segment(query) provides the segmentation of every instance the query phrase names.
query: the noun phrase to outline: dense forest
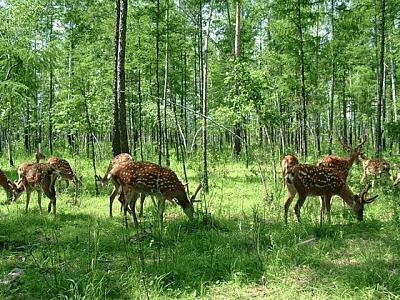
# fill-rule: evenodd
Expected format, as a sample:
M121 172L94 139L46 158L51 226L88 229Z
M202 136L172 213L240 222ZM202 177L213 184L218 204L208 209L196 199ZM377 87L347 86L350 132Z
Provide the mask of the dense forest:
M12 181L0 180L9 198L15 198L17 178L21 179L21 163L57 156L67 158L74 173L72 187L57 181L49 202L58 205L57 218L37 212L36 203L20 200L0 205L0 297L7 299L169 299L177 298L232 299L299 298L303 299L396 298L400 295L399 189L400 167L400 112L398 79L400 74L400 2L381 0L328 1L290 0L151 0L81 0L0 0L0 170ZM157 213L151 210L151 200L146 200L143 218L143 198L139 220L133 225L117 217L111 218L113 198L108 202L107 175L110 158L127 152L147 171L151 169L143 160L159 165L160 170L173 170L167 182L185 191L199 194L188 201L194 206L194 220L188 222L179 206L192 220L192 216L178 200L167 204L164 227L156 228ZM320 216L316 199L305 201L301 223L289 218L283 208L286 193L302 197L301 188L291 193L291 189L312 166L280 172L281 158L288 154L296 155L301 163L313 164L326 155L338 155L350 159L343 174L323 173L345 190L341 196L362 220L364 207L358 212L348 191L359 192L365 208L365 222L358 222L335 200L330 218L330 194L321 194ZM366 171L376 176L389 172L389 180L373 180L372 193L380 196L366 199ZM367 158L383 162L384 172L369 170ZM121 211L128 212L128 201L121 200ZM324 209L329 211L329 222L322 222ZM10 279L10 271L17 266L21 269ZM300 208L296 203L295 212L300 221ZM203 190L195 189L200 182Z

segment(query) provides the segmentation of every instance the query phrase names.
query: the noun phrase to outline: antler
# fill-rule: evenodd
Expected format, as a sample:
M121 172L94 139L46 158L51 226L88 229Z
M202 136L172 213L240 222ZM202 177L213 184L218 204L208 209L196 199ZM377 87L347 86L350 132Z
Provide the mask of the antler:
M199 183L199 184L196 189L192 196L191 196L190 200L192 203L195 202L200 202L200 200L195 200L196 197L199 191L200 191L202 187L202 183Z
M352 151L352 148L346 143L345 142L342 136L341 138L340 136L339 141L339 142L345 150L350 151Z
M374 196L370 198L366 198L367 194L369 190L372 186L372 185L373 184L369 183L366 188L364 188L360 194L360 200L365 203L370 203L374 201L378 196L379 195Z
M368 139L368 135L366 134L365 133L361 139L360 143L356 145L355 149L358 150Z

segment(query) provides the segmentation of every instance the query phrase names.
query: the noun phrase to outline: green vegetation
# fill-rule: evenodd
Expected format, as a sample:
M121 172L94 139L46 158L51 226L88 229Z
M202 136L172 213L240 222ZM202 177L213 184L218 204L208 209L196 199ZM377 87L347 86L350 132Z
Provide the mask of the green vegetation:
M210 193L198 196L203 201L196 204L196 217L193 223L189 222L179 207L168 203L165 215L165 228L161 235L156 229L154 209L150 199L145 201L145 214L138 232L132 225L125 229L118 201L114 202L114 218L108 218L108 197L111 187L104 189L98 197L94 197L93 175L88 160L76 159L77 173L83 176L83 186L77 206L70 204L73 194L72 186L66 192L64 182L58 184L58 215L56 219L46 213L40 215L35 194L25 215L25 194L15 203L5 204L5 193L1 189L0 224L0 273L3 277L16 267L23 269L25 273L10 285L0 285L0 299L188 299L192 298L217 299L347 299L387 299L398 298L400 294L400 218L399 191L380 183L372 193L379 194L379 199L366 207L365 221L359 222L342 208L341 200L335 198L332 213L332 224L326 223L319 229L319 198L309 197L302 210L303 219L301 224L292 218L287 226L283 221L283 203L285 195L279 176L274 188L271 160L259 167L254 163L247 169L240 163L223 163L213 155L210 160ZM190 184L192 191L198 181L197 161L188 164ZM358 192L361 167L354 165L350 177L350 186ZM265 170L268 192L266 196L258 171ZM182 179L181 166L174 164L173 168ZM15 169L7 169L7 175L16 178ZM108 161L104 161L99 169L103 172Z

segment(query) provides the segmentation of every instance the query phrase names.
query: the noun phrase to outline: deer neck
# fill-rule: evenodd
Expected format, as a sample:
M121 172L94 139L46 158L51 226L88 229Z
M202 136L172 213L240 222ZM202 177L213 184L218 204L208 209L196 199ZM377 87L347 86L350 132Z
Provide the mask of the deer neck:
M348 205L352 207L354 206L354 202L353 198L354 194L347 185L344 185L341 190L340 190L338 194Z

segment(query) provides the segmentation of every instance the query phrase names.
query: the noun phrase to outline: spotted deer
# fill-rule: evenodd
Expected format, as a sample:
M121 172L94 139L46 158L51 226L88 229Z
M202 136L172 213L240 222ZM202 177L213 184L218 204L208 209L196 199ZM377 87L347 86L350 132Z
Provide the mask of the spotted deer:
M12 199L13 192L14 188L12 181L10 181L2 170L0 170L0 186L2 186L5 191L7 195L7 200L9 203Z
M400 164L396 164L394 168L395 171L395 175L393 177L394 186L399 187L400 189Z
M366 178L370 176L373 177L372 184L373 187L374 185L377 177L382 178L382 176L388 178L390 178L390 165L386 160L382 159L367 159L366 155L364 153L360 153L358 157L358 158L361 162L363 167L363 175L359 183L363 183Z
M52 167L58 171L62 179L66 182L66 184L67 188L69 185L69 181L75 182L74 183L76 187L80 187L80 181L73 171L68 161L62 158L54 156L51 156L47 161L47 163L51 165Z
M297 193L299 197L295 205L294 211L299 222L300 220L300 210L307 196L321 196L320 217L320 225L322 225L324 212L327 211L329 220L331 220L330 212L331 208L330 201L326 201L334 195L340 196L354 211L358 220L362 221L363 217L364 205L373 202L377 196L368 199L366 196L369 189L370 185L359 194L354 194L340 175L331 168L306 164L298 164L288 171L286 178L288 195L284 205L284 215L285 223L287 223L288 213L290 205Z
M112 168L117 165L126 162L132 162L133 160L132 156L127 153L121 153L111 159L107 169L104 176L100 177L99 175L95 175L95 180L101 183L102 188L108 185L109 180L107 177ZM113 182L113 189L110 195L109 214L112 218L112 207L115 197L120 193L118 200L121 204L121 212L123 209L125 201L124 197L124 193L122 193L122 189L119 185L117 186ZM144 206L145 194L141 194L140 201L140 209L139 216L142 217L143 213Z
M165 200L175 201L179 205L190 220L193 220L193 203L199 188L197 188L195 194L189 199L184 186L175 173L175 172L168 168L160 166L156 164L148 162L126 162L114 166L107 176L117 187L121 186L127 200L125 203L124 212L125 218L128 205L130 206L135 226L139 226L135 210L135 205L139 194L152 195L156 196L158 203L157 203L161 227L163 220L163 213L165 205Z
M340 138L339 142L342 146L350 155L346 157L338 156L333 156L331 155L323 157L320 159L317 165L325 167L334 169L341 178L346 182L348 177L349 172L353 164L358 158L361 152L361 148L363 144L367 141L367 137L368 136L364 135L361 141L353 148L347 144Z
M13 200L16 201L20 196L25 189L27 194L25 211L27 212L29 204L32 191L35 190L38 192L38 202L40 211L42 214L42 209L41 204L42 192L51 200L48 207L48 212L51 212L51 208L55 217L56 213L56 201L55 182L58 176L59 176L59 172L50 165L46 163L33 163L33 164L25 168L23 172L19 173L20 179L15 184L15 188L13 192ZM18 170L21 171L21 166Z
M296 156L292 155L286 155L282 158L281 163L282 176L285 185L285 177L289 169L298 164L299 164L299 162Z

